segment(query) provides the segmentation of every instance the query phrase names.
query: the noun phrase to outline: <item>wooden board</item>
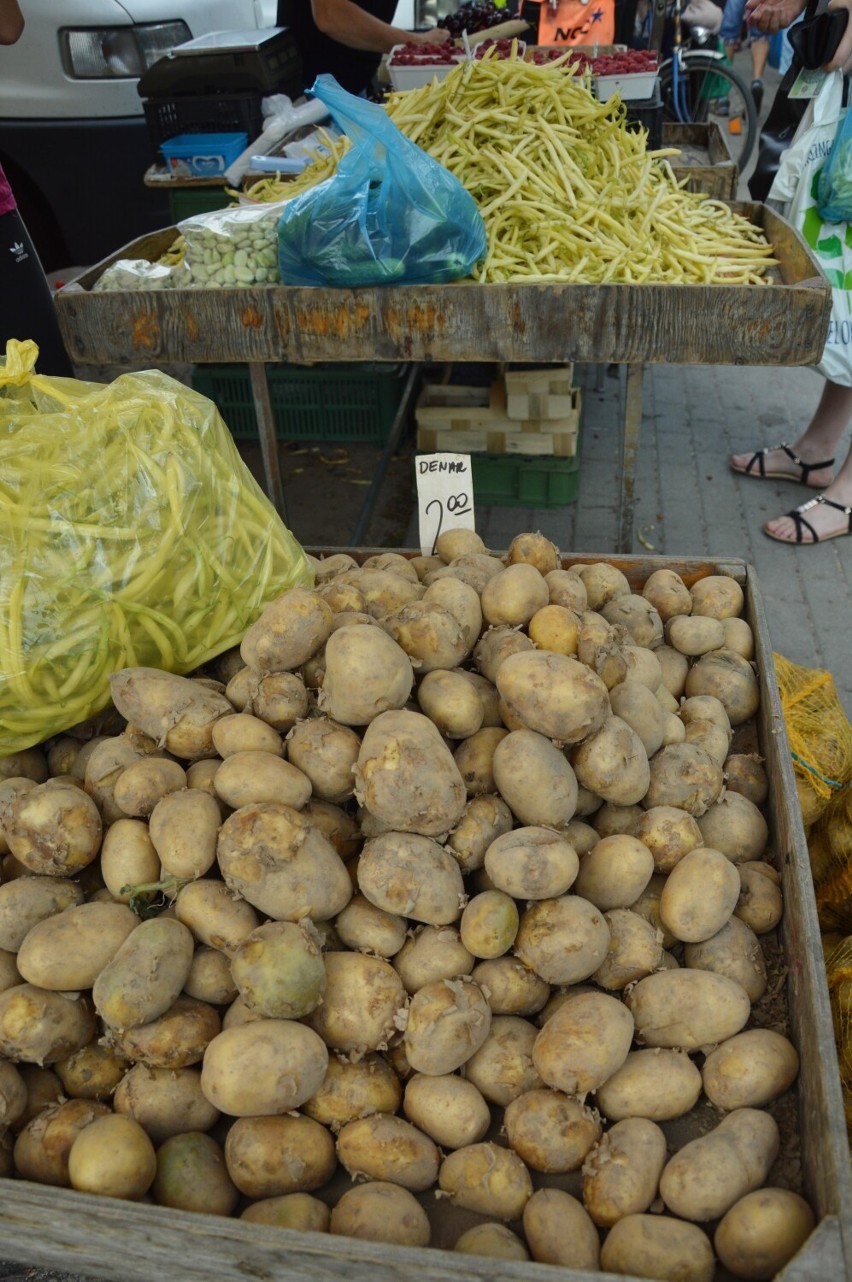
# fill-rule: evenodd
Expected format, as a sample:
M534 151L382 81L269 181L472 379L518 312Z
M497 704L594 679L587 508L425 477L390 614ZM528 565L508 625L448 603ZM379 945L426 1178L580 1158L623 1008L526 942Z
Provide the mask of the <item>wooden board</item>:
M242 1221L120 1201L14 1180L4 1181L0 1236L0 1258L127 1282L178 1282L245 1282L245 1278L302 1282L395 1282L415 1271L420 1282L538 1282L600 1282L613 1276L529 1263L493 1260L436 1249L417 1250L269 1227ZM838 1282L852 1277L852 1193L849 1155L813 889L760 587L753 569L743 562L573 553L564 559L565 566L605 560L623 570L635 590L658 568L675 569L688 585L712 573L730 573L744 585L745 615L754 632L762 701L757 726L760 749L767 761L771 784L767 807L777 864L783 880L785 911L781 933L786 964L787 1006L791 1031L802 1059L798 1095L797 1129L804 1190L816 1211L818 1226L796 1258L777 1277L781 1282ZM383 549L309 548L314 554L348 551L359 561Z
M740 170L732 157L723 133L716 123L700 124L683 124L664 121L662 128L662 147L678 147L681 155L668 158L674 174L681 181L686 180L686 190L704 193L711 198L733 201L736 197Z
M308 362L322 360L561 362L569 361L795 365L816 363L822 355L830 312L830 287L800 235L776 213L759 204L734 205L764 229L781 263L776 284L769 286L638 284L585 285L472 283L365 288L359 290L274 286L214 290L185 289L131 293L87 292L109 264L121 257L157 258L176 237L173 227L131 243L82 275L56 294L56 309L68 351L74 361L139 367L140 362Z
M573 458L577 450L581 405L581 389L572 389L568 396L556 399L567 400L566 413L558 419L512 418L507 412L508 373L505 381L500 380L487 387L471 387L447 383L424 385L416 406L417 448L422 451L479 452Z
M570 417L577 407L575 397L577 390L573 386L573 364L539 370L506 370L504 376L506 392L506 411L509 418L523 420L552 420Z

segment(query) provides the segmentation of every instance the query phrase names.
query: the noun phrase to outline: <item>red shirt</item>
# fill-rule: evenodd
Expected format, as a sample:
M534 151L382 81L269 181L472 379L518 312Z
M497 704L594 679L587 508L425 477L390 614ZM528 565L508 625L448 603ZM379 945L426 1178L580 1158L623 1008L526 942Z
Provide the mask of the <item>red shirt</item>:
M0 215L10 212L16 209L16 204L14 196L7 180L0 165Z

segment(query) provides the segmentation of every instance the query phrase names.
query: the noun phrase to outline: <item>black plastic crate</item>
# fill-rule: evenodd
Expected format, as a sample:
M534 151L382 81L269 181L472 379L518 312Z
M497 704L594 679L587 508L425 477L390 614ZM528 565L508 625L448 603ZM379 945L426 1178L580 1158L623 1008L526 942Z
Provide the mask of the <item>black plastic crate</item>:
M262 96L259 92L223 93L207 96L186 95L173 98L151 98L143 102L144 113L153 148L159 149L162 143L183 133L245 132L252 141L263 131Z
M648 99L626 100L624 104L627 114L627 126L636 129L643 127L648 130L647 145L649 150L659 149L662 145L663 105L659 82L656 82L653 95Z

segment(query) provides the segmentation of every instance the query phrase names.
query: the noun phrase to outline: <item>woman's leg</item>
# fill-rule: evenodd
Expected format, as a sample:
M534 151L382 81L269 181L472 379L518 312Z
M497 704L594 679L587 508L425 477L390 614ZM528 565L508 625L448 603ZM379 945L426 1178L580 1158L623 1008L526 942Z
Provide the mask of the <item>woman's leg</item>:
M11 338L35 341L40 349L36 369L41 374L73 377L74 372L60 333L52 292L20 214L15 210L0 215L0 354L5 354L6 341Z
M835 458L837 447L852 416L852 388L835 384L826 380L817 408L804 433L789 444L789 448L806 465ZM794 481L801 481L801 469L782 449L772 449L763 456L765 473L790 477ZM821 490L832 483L833 468L827 467L810 472L805 483ZM754 454L735 454L730 459L734 470L741 472L747 467ZM760 468L752 467L753 475L760 476Z
M850 533L850 518L852 514L852 449L851 447L835 479L822 493L819 497L830 501L834 506L818 502L803 514L810 529L803 529L802 542L813 542L811 530L821 539L839 533ZM795 543L797 539L797 523L791 516L785 515L768 521L763 529L778 539ZM838 507L850 512L839 511Z

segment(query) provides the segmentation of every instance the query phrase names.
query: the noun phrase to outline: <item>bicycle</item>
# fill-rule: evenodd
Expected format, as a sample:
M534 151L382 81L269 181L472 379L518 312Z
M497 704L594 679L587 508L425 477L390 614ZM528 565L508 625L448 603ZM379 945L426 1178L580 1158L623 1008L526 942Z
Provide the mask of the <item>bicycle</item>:
M672 18L671 53L661 62L658 75L663 107L663 120L667 122L700 124L715 123L727 140L729 150L741 173L747 164L758 137L758 114L750 87L730 65L715 36L705 29L697 26L687 29L681 18L681 0L674 0L673 4L659 6L649 38L649 47L659 49L662 40L664 19L668 16Z

